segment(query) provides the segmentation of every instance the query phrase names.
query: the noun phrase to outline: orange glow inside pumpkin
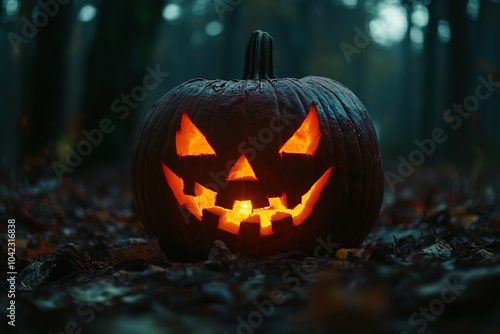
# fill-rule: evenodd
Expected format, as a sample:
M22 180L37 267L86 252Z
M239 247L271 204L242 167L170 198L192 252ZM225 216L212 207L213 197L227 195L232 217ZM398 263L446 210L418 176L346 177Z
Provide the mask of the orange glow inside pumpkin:
M180 123L180 129L176 133L176 144L177 154L180 156L188 156L211 155L215 155L215 152L211 146L208 142L203 134L194 124L187 115L185 111L182 115Z
M269 235L273 233L272 228L271 221L277 221L288 217L292 218L294 227L300 225L311 213L323 189L330 177L333 167L328 168L318 180L313 185L308 192L303 195L301 203L293 208L287 208L285 193L280 197L276 197L268 198L269 206L262 208L253 209L251 201L247 200L241 201L235 200L232 210L214 205L217 193L195 182L195 196L187 195L183 193L184 181L165 165L162 164L165 177L179 204L184 206L196 217L201 221L204 208L205 209L219 216L219 221L218 228L234 234L238 233L241 222L260 223L260 235Z
M289 140L283 145L279 151L280 154L285 153L290 153L312 155L316 152L321 135L319 128L319 119L315 104L312 104L308 114L299 128Z
M260 235L269 235L273 233L271 222L291 217L294 226L300 225L310 214L331 174L333 167L328 168L323 174L301 198L301 202L293 208L288 208L286 195L268 198L269 205L263 208L253 208L251 200L235 200L231 209L224 208L215 205L217 193L196 182L194 184L194 196L184 194L184 181L163 163L163 170L166 180L179 204L186 207L197 219L202 220L203 210L206 210L219 216L218 228L234 234L238 234L241 222L260 224ZM321 135L319 128L319 119L315 104L312 104L308 114L294 134L279 150L280 154L285 153L314 155L317 149ZM179 156L215 155L215 152L206 139L202 132L197 128L184 111L181 118L180 127L176 134L176 149ZM243 180L248 181L258 181L256 176L248 160L245 155L241 155L228 173L227 181Z
M239 180L257 181L258 180L250 164L245 155L241 155L236 162L229 172L227 179L228 181Z

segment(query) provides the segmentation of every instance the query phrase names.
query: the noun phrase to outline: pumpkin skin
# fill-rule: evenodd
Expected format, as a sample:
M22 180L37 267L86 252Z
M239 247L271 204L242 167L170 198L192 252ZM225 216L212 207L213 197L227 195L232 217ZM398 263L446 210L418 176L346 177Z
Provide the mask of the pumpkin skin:
M132 183L135 205L148 233L157 236L167 259L193 261L206 259L213 242L218 239L224 241L230 249L243 255L257 257L292 251L304 252L311 255L319 244L317 238L346 247L357 247L369 233L379 213L383 192L383 181L379 149L371 120L364 106L352 92L340 83L323 77L309 76L301 79L275 78L272 60L272 38L266 33L257 31L252 34L247 47L244 79L231 81L194 79L175 87L160 99L148 114L137 138L132 164ZM253 205L250 218L238 223L223 223L222 216L239 208L244 213L240 203ZM201 189L214 197L216 208L199 206L197 211L185 202L198 200ZM291 138L304 142L313 129L316 143L310 151L289 149ZM259 212L273 209L271 198L284 204L265 226ZM181 147L181 142L196 135L198 139L191 149ZM296 218L291 210L299 205L309 208ZM314 201L303 204L304 194L310 194Z

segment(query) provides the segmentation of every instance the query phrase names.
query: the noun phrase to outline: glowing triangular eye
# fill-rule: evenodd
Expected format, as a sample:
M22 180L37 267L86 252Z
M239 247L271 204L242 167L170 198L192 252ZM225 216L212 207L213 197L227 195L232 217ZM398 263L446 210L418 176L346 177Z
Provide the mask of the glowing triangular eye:
M285 153L289 153L310 155L314 155L317 149L321 135L319 128L319 121L317 111L315 105L312 104L308 114L299 128L287 142L283 145L279 151L280 154Z
M201 132L193 123L187 115L185 111L181 116L180 129L176 133L176 148L178 156L188 156L211 155L215 155L215 152L204 136Z

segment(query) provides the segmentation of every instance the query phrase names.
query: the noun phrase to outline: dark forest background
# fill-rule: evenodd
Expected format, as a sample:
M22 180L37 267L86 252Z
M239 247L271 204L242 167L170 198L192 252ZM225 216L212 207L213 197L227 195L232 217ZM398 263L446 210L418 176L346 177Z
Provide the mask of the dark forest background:
M100 163L113 163L128 166L136 131L142 119L154 102L170 89L193 77L239 79L243 70L243 54L248 36L255 29L265 30L274 37L276 75L280 77L300 77L311 75L330 77L348 86L365 104L376 126L385 166L399 163L398 156L407 157L417 147L413 141L430 138L433 129L441 126L449 137L425 161L425 165L444 164L460 165L464 173L477 174L496 169L500 160L500 88L479 103L479 107L455 131L443 122L443 113L475 93L480 77L500 81L500 0L494 0L315 0L68 0L2 0L0 11L0 166L4 171L16 166L33 176L53 177L53 161L61 161L85 138L82 131L96 129L103 118L111 119L116 128L104 136L102 142L74 169L79 171ZM121 119L113 112L112 103L142 85L145 75L156 68L169 73L157 87L129 105L129 114Z

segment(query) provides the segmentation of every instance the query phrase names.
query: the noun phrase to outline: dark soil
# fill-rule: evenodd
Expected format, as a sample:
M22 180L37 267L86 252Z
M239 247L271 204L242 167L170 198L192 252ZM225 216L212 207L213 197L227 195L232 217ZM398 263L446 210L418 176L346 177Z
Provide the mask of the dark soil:
M84 180L68 179L61 183L51 179L34 182L4 182L0 187L1 238L0 243L2 332L33 333L189 333L500 333L500 183L497 177L488 177L486 181L458 176L447 170L438 172L429 170L406 182L396 193L386 192L383 209L375 228L359 249L339 249L327 259L317 259L296 253L261 259L244 258L232 253L223 243L216 242L206 261L197 263L171 262L164 258L155 239L148 237L134 212L127 178L110 171L87 176ZM7 261L7 219L16 219L16 326L14 332L5 315L8 304Z

